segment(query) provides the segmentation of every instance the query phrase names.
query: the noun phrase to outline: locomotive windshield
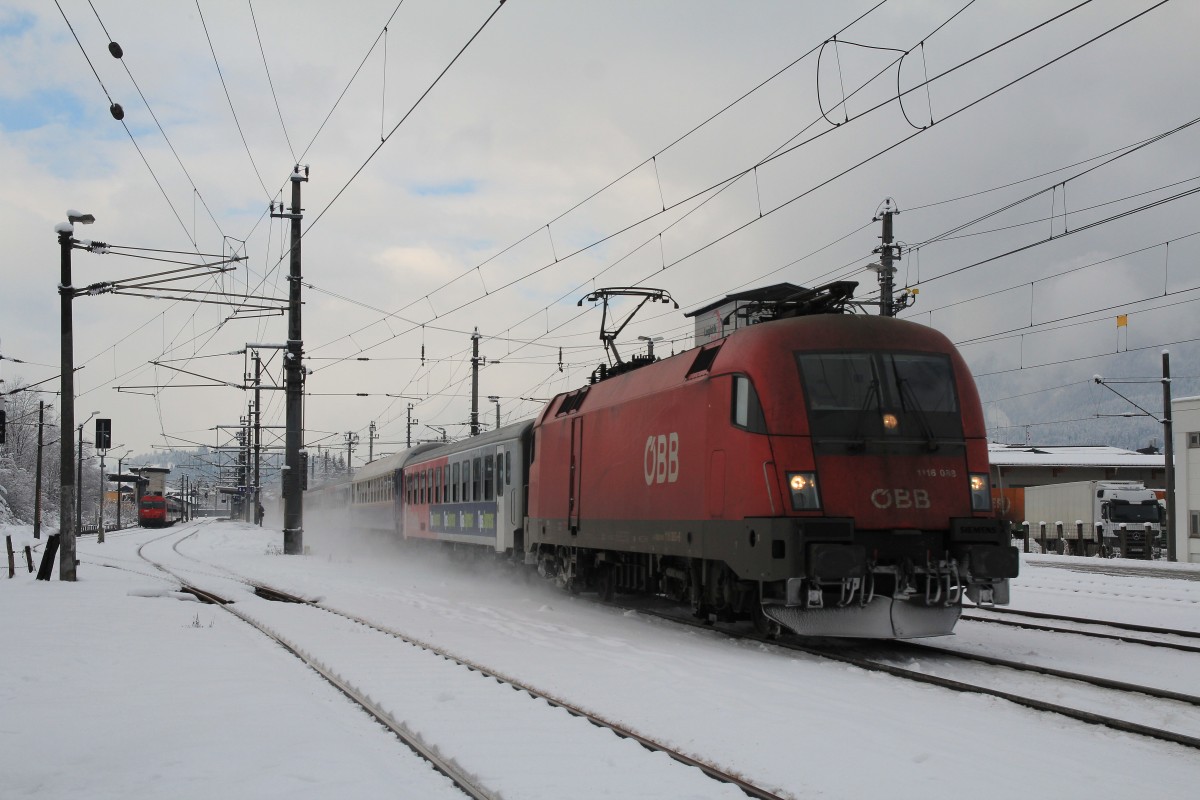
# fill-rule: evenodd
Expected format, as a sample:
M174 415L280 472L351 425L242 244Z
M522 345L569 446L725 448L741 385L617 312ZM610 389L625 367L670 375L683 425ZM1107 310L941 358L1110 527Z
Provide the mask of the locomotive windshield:
M848 352L828 353L796 352L795 356L803 384L814 438L840 442L855 450L886 440L894 443L917 442L932 450L948 439L961 441L962 435L953 370L947 355L882 352Z

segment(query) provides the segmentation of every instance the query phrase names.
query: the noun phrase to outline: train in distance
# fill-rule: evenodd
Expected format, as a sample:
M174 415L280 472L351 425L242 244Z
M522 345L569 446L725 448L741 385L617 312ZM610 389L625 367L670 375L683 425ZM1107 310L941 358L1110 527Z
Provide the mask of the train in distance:
M163 527L173 525L182 518L182 505L176 497L159 494L146 494L141 497L138 506L138 522L141 527Z
M426 443L371 463L352 478L306 492L305 513L313 522L477 550L524 562L569 591L664 594L712 621L752 620L763 633L908 639L952 633L965 598L982 605L1005 604L1020 562L1007 525L992 511L986 433L978 392L962 357L942 333L904 320L853 313L853 282L840 282L741 308L748 323L724 336L668 358L641 356L599 367L587 385L553 397L535 418L451 444Z

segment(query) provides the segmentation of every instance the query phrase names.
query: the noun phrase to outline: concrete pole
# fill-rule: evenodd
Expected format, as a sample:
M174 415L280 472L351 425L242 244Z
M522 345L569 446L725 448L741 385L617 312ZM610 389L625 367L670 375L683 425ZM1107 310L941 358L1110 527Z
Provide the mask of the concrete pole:
M261 473L261 360L259 354L256 350L254 354L255 366L255 386L254 413L255 413L253 474L254 496L254 518L258 525L262 526L262 519L258 512L260 504L261 488L260 478Z
M124 456L121 456L118 461L117 501L117 512L116 525L118 532L121 528L121 514L123 497L123 493L122 489L123 483L121 479Z
M472 375L472 387L470 421L470 433L472 437L479 435L479 427L478 404L479 396L478 389L480 360L479 355L479 343L480 337L477 326L472 334L472 357L471 361Z
M893 264L893 224L892 217L894 213L890 210L885 210L882 215L882 245L880 251L880 265L879 280L881 291L880 299L881 315L887 317L894 316L893 296L894 290L893 285L895 268Z
M1163 350L1162 355L1162 378L1164 413L1163 419L1166 497L1166 518L1163 523L1166 536L1168 562L1177 561L1177 545L1174 527L1176 517L1172 407L1169 351Z
M292 192L290 212L286 215L291 221L289 289L289 316L287 350L285 357L286 416L284 498L284 553L294 555L303 553L303 500L301 491L300 452L302 445L303 382L304 370L301 359L303 351L301 313L301 222L302 218L301 195L301 183L307 181L307 167L303 172L297 164L290 177Z
M73 294L71 257L73 242L73 226L60 224L58 231L60 250L60 318L61 322L60 385L61 406L60 411L60 581L76 581L76 528L72 512L76 501L76 486L74 472L75 460L73 432L74 427L73 334L72 307Z
M35 539L40 538L41 516L42 469L43 430L44 424L44 413L45 405L44 401L39 401L39 417L36 462L35 493L35 517L33 525L33 535Z
M100 451L100 489L97 542L103 544L105 540L104 521L103 515L106 483L104 470L106 451Z
M77 532L81 530L81 507L83 488L82 481L83 439L83 429L86 423L86 421L78 426L78 435L77 468L75 520L75 528Z

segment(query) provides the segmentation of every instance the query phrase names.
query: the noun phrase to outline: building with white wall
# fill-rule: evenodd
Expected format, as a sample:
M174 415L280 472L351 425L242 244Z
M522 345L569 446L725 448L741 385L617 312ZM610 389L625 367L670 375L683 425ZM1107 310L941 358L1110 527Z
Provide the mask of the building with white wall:
M1173 523L1178 561L1200 563L1200 396L1173 399L1172 412L1175 471L1175 519Z

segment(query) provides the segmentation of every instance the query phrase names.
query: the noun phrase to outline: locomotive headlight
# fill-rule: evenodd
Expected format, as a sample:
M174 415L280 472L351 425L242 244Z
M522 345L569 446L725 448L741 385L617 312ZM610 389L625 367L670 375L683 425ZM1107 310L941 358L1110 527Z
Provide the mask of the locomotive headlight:
M882 423L884 428L889 431L893 431L897 429L898 425L898 419L895 414L885 413L882 417Z
M969 484L972 506L972 510L977 511L989 511L991 507L990 484L988 473L972 473L969 477Z
M815 472L788 472L787 479L791 497L793 510L812 510L820 508L820 499L817 487Z

